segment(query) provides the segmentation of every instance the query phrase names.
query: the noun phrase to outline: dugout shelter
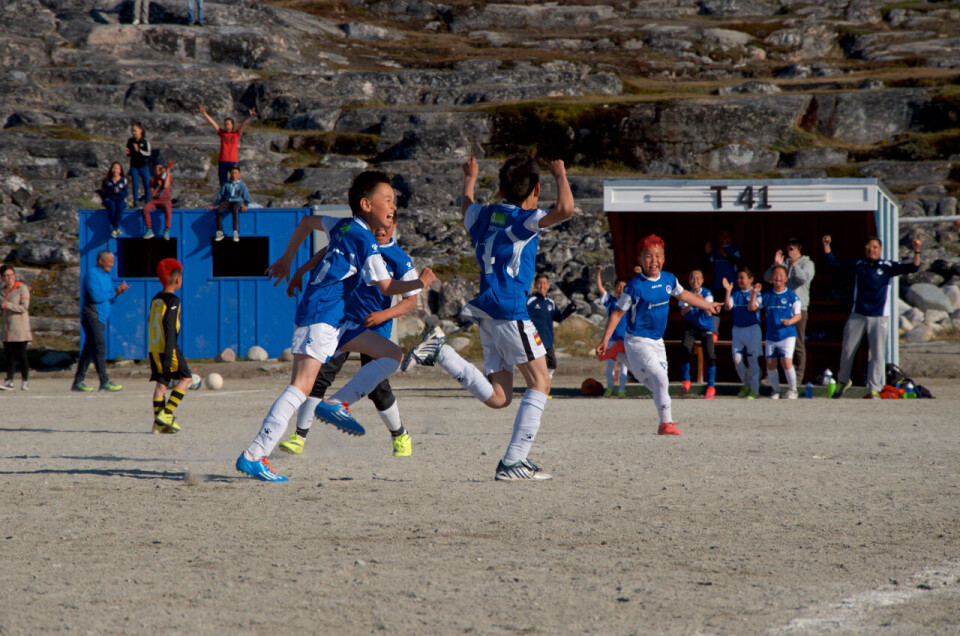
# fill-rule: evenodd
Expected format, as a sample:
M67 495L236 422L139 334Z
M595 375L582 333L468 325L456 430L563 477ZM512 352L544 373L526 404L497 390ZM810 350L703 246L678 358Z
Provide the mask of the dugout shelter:
M106 211L100 210L79 210L79 239L81 276L96 265L97 252L106 248L117 256L112 275L115 285L125 280L131 287L113 304L107 330L107 359L143 359L147 357L147 322L151 300L162 288L156 276L156 266L163 258L177 258L184 266L184 284L177 293L182 302L180 346L187 359L212 358L229 346L242 357L250 346L259 345L275 358L290 344L297 299L287 297L285 282L275 286L264 273L267 267L283 254L291 234L301 219L311 213L342 214L343 206L318 206L314 208L271 209L251 207L239 217L240 242L233 242L230 231L222 241L213 241L216 228L215 212L207 209L174 209L170 239L156 238L143 239L142 216L139 208L125 211L121 220L122 237L112 239ZM317 246L317 237L311 237L300 247L292 266L292 273L309 259ZM224 225L229 229L231 216L224 216Z
M806 382L828 368L835 370L839 362L843 326L851 311L852 283L833 276L822 251L821 236L832 235L832 250L840 260L862 257L866 238L872 235L882 238L884 259L898 260L898 225L899 205L891 193L877 179L691 180L650 180L609 180L604 182L604 210L610 225L617 275L630 279L637 261L637 244L642 237L655 232L666 241L665 271L673 272L686 289L689 271L703 269L707 288L722 287L720 281L714 282L704 245L709 242L716 246L720 228L729 227L742 254L743 264L755 272L756 280L771 289L762 276L789 236L796 236L803 244L802 252L813 260L817 271L811 287L811 301L806 332L807 360ZM723 312L719 336L717 380L738 381L730 355L731 321L729 312ZM887 362L898 363L898 282L896 278L888 291L887 310L891 317L887 349ZM669 360L675 360L683 328L679 311L671 311L666 337ZM859 378L867 347L862 347L852 377ZM679 379L679 364L670 365L671 379Z

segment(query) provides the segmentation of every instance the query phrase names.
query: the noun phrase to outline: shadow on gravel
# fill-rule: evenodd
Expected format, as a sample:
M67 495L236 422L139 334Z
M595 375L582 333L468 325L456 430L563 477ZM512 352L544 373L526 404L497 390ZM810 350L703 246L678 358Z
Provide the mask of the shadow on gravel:
M46 469L15 471L0 471L0 475L39 475L43 474L74 475L117 476L130 477L137 479L156 479L172 481L184 481L186 472L155 471L136 469L125 469L117 468L115 469Z

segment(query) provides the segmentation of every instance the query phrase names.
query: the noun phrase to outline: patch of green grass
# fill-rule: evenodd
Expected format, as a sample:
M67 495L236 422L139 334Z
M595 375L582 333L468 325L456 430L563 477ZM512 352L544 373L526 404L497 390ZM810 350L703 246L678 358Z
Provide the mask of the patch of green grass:
M439 280L445 282L458 275L471 280L479 280L480 270L479 265L475 259L471 256L461 255L457 264L441 264L431 267Z
M62 140L97 141L101 139L83 130L61 124L55 125L32 127L22 127L18 130L37 133L50 138Z
M791 154L801 150L817 147L832 146L836 144L835 140L818 133L805 131L801 129L794 128L779 139L768 148L784 154Z
M102 202L90 196L83 196L72 199L71 202L79 209L90 209L97 210L103 208Z
M281 161L281 165L285 167L295 168L316 167L320 167L321 163L321 157L313 152L305 150L290 150L285 153L286 157Z
M569 354L576 357L592 357L602 335L602 328L594 325L585 320L571 317L558 325L555 329L554 348L563 349Z
M844 165L827 166L824 169L828 177L833 178L858 178L862 177L858 166L854 164L846 164Z

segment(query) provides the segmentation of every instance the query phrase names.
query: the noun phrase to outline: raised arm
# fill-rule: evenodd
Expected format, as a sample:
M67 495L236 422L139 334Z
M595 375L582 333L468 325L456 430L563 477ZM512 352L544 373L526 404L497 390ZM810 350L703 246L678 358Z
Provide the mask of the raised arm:
M732 293L734 285L724 277L722 280L722 285L726 292L724 306L728 310L732 310L733 306Z
M248 116L241 124L238 129L238 134L242 135L245 128L252 120L256 118L257 114L255 107L248 110Z
M564 162L561 160L555 160L548 163L548 168L555 179L557 184L558 199L554 207L543 217L539 220L538 225L541 229L560 223L572 217L574 213L574 200L571 189L566 176Z
M698 294L694 294L686 289L676 296L678 300L693 306L704 310L710 314L717 315L720 311L723 303L708 301ZM690 307L681 308L681 310L686 309L689 311Z
M601 295L606 295L607 293L602 283L601 272L602 274L603 266L598 264L596 267L596 285Z
M757 297L760 291L761 286L758 282L751 287L750 294L750 299L748 305L748 311L754 312L758 310L758 306Z
M384 296L398 295L414 291L428 287L437 280L436 276L429 267L425 267L421 272L417 280L404 281L390 278L378 281L374 283Z
M461 195L461 215L464 216L468 207L474 203L475 195L475 186L479 171L479 167L475 158L472 157L463 165L464 179L463 189Z
M203 116L216 131L220 132L220 127L218 123L209 115L204 105L199 106L199 111Z
M394 319L407 313L415 308L417 303L417 296L413 295L405 298L391 307L381 311L373 312L367 315L364 321L364 327L371 328Z

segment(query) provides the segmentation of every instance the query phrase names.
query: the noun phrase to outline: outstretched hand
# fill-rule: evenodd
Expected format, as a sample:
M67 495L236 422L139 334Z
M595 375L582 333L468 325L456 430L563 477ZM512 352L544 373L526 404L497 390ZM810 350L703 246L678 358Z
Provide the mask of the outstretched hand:
M302 291L302 287L303 273L294 273L287 287L286 294L287 292L288 297L294 297Z
M774 261L775 265L784 265L784 255L783 251L778 249L775 254Z
M732 282L730 281L725 277L722 280L722 285L724 289L728 292L732 291L734 286Z
M558 160L553 160L548 163L548 169L553 177L556 179L562 179L565 175L565 166L563 160L557 159Z
M832 242L832 237L828 234L829 235L824 235L822 238L822 243L825 248L829 248Z
M477 161L475 157L471 157L463 166L463 170L465 178L471 178L475 179L479 173L479 167Z
M916 252L920 250L922 245L922 241L918 238L914 238L911 242L912 247L915 253Z
M283 279L289 281L290 275L289 263L282 257L273 264L268 267L265 273L269 278L275 278L274 287L278 286Z
M706 311L712 315L719 315L723 306L723 303L717 302L711 302L709 307Z

